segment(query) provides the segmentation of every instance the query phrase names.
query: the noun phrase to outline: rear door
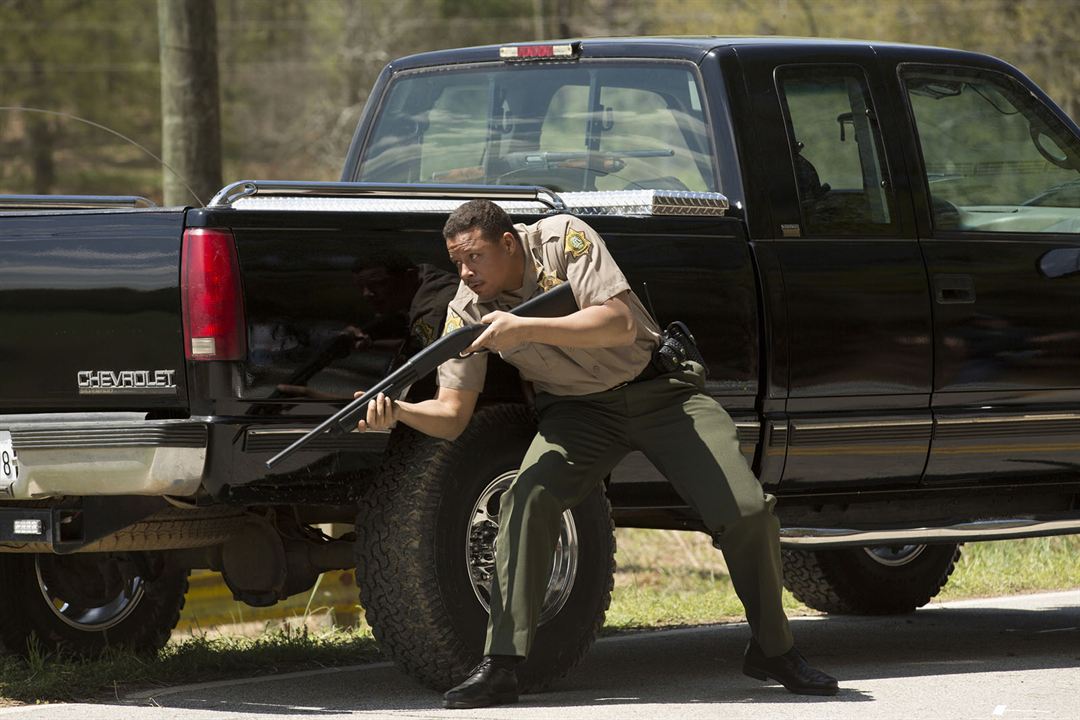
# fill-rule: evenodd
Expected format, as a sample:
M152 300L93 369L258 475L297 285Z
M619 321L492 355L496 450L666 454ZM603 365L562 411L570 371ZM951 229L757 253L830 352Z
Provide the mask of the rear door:
M919 162L919 228L932 286L934 310L934 442L927 470L927 483L949 482L965 475L991 480L1011 475L1029 480L1074 471L1080 461L1080 282L1080 144L1071 124L1059 117L1038 91L1002 69L911 63L899 65L898 76L912 122L911 156Z
M781 483L786 490L840 488L847 484L897 486L918 484L930 442L931 324L927 279L912 221L909 200L891 123L891 111L880 80L876 57L869 47L848 47L838 52L770 47L737 48L751 97L753 126L743 131L755 144L743 150L754 183L768 188L767 202L772 224L753 237L762 272L775 270L785 298L786 321L780 332L788 357L774 357L772 362L788 364L786 405L767 419L768 454L786 451Z

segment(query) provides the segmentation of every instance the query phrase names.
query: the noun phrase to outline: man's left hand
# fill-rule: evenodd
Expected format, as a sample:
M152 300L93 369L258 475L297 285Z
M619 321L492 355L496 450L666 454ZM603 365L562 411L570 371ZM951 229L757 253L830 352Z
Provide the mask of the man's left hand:
M527 324L523 318L504 311L497 311L486 314L480 321L488 326L484 331L462 354L466 355L485 349L494 352L501 352L521 345L527 342L526 334Z

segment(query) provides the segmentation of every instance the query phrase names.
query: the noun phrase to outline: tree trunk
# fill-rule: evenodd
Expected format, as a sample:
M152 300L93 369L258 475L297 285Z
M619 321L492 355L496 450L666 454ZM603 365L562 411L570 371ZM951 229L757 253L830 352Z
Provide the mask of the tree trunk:
M37 194L50 194L56 182L56 169L54 155L55 135L50 116L34 113L26 113L27 139L29 144L32 172L32 193ZM49 86L41 59L34 56L30 62L31 67L32 87L29 105L38 108L50 108L50 102L47 97Z
M533 40L541 40L546 39L545 24L544 0L533 0Z
M197 202L184 184L189 185L201 204L206 202L222 187L220 109L217 51L216 17L214 0L158 0L163 137L163 158L176 174L163 167L164 203L169 206L191 204Z
M554 0L554 8L555 38L568 39L573 37L574 33L571 26L571 17L573 13L573 7L570 0Z

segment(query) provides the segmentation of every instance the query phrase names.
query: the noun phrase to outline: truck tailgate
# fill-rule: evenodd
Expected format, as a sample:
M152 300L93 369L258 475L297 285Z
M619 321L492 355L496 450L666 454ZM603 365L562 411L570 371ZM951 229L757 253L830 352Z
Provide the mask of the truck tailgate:
M166 411L186 407L187 397L178 281L184 210L141 210L0 213L0 407L3 413L34 412L78 412L112 410Z

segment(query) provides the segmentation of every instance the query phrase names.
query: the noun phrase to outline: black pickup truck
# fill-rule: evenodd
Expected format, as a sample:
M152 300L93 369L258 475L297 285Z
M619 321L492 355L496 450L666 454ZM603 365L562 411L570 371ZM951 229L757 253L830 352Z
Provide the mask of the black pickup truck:
M499 494L511 479L534 426L525 391L509 365L494 366L473 424L455 443L409 432L328 434L268 472L265 461L438 337L456 281L439 231L447 213L465 198L489 196L524 223L564 211L583 217L603 235L627 276L661 321L682 320L694 331L709 365L708 389L736 419L745 452L766 489L779 497L787 585L808 605L833 613L900 613L925 604L946 583L963 541L1074 533L1080 524L1080 129L1028 79L1005 62L965 51L863 42L752 38L653 38L482 47L418 55L391 62L378 79L337 183L250 181L232 184L203 208L122 208L131 198L8 197L0 225L0 637L15 652L35 633L42 644L89 652L108 644L159 648L177 619L190 568L219 569L237 599L263 606L310 588L321 570L356 566L362 604L384 650L414 676L437 688L458 679L481 652ZM584 505L566 515L537 645L524 674L534 687L565 673L587 650L603 620L612 585L615 526L701 530L701 522L642 455L630 455ZM410 399L434 392L428 377L410 387Z

